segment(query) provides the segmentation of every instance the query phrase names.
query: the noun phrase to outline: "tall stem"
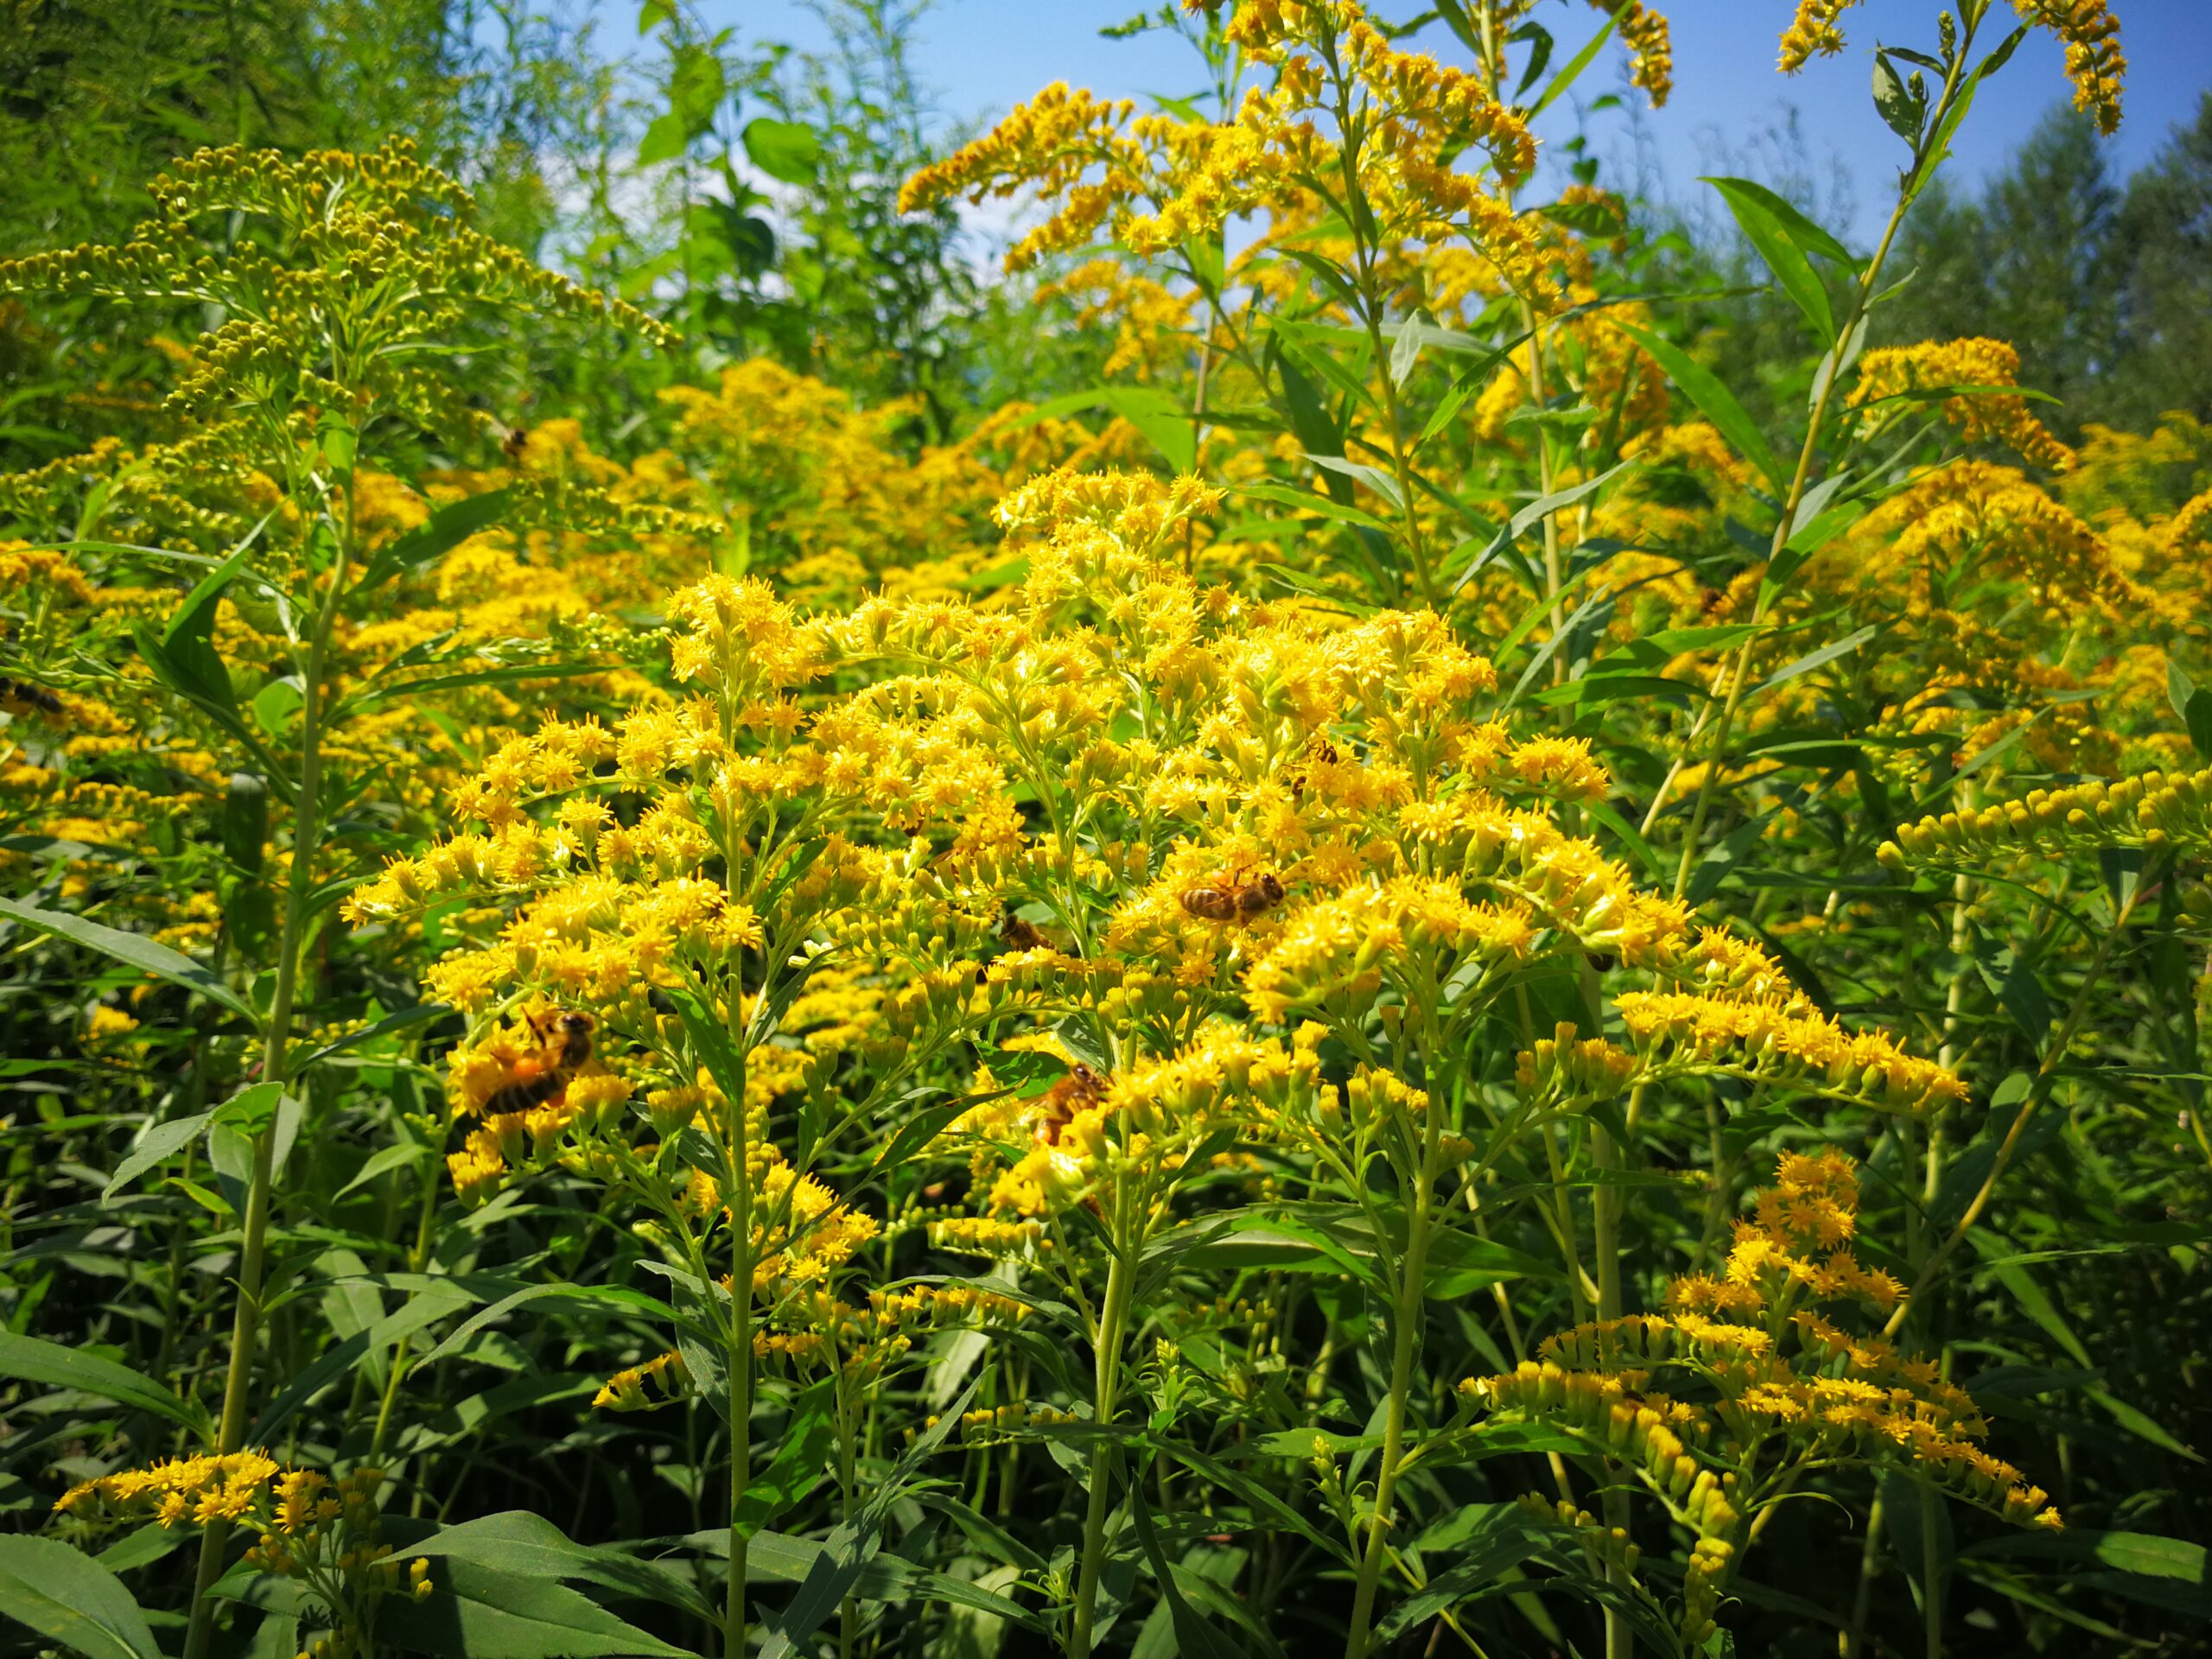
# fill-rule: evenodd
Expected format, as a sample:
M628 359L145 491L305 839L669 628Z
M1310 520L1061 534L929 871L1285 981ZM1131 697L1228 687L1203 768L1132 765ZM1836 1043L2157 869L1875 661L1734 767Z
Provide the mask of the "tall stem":
M1834 398L1848 365L1845 359L1874 299L1878 277L1905 216L1935 156L1918 159L1899 194L1876 249L1853 293L1852 303L1823 361L1821 379L1804 440L1770 543L1768 564L1781 556L1796 530L1797 516L1811 483L1821 439ZM1675 891L1684 890L1701 840L1716 775L1724 768L1734 721L1749 690L1748 669L1760 637L1756 631L1742 643L1724 672L1725 695L1682 848ZM1958 92L1972 44L1972 28L1960 47L1928 128L1940 131ZM1764 620L1771 595L1763 582L1750 618L1754 631ZM1670 772L1644 823L1648 830L1680 770Z
M1894 1338L1920 1297L1986 1210L2018 1148L2032 1118L2055 1084L2058 1071L2090 1007L2096 987L2132 917L2139 889L2120 904L2113 926L2101 941L2058 1031L2051 1037L2025 1098L1997 1150L1989 1172L1961 1216L1939 1244L1923 1262L1916 1262L1910 1287L1884 1327L1884 1336Z
M1851 1621L1847 1629L1839 1633L1839 1659L1862 1659L1875 1588L1879 1576L1882 1535L1885 1517L1882 1497L1878 1491L1870 1509Z
M1099 1434L1090 1459L1090 1487L1069 1649L1071 1659L1090 1659L1097 1597L1104 1559L1104 1529L1110 1506L1112 1448L1107 1435L1117 1401L1122 1335L1133 1294L1135 1275L1127 1250L1116 1244L1099 1319L1096 1351L1094 1424Z
M388 1363L388 1373L365 1461L372 1467L379 1463L385 1448L397 1395L404 1376L412 1341L412 1332L401 1336ZM435 1224L440 1193L439 1166L434 1156L427 1163L416 1241L409 1259L410 1274L420 1274L428 1261L435 1234Z
M741 1659L746 1647L748 1540L741 1529L741 1511L750 1482L750 1420L753 1401L753 1202L746 1099L748 1053L741 981L732 988L728 1024L736 1030L734 1091L729 1103L725 1143L736 1186L731 1206L733 1221L731 1306L726 1364L729 1377L731 1464L729 1487L729 1544L725 1588L725 1652L728 1659Z
M1942 1659L1944 1647L1942 1633L1944 1587L1940 1529L1942 1499L1931 1487L1923 1485L1916 1488L1923 1547L1922 1580L1925 1659Z
M1408 1401L1422 1312L1423 1282L1431 1230L1431 1185L1424 1170L1409 1220L1409 1237L1393 1316L1395 1325L1384 1433L1374 1504L1358 1573L1356 1598L1345 1647L1345 1659L1365 1659L1381 1573L1388 1554L1388 1536L1402 1452Z
M288 1046L321 828L320 811L325 657L346 585L354 532L351 475L344 482L345 514L323 601L318 611L302 666L301 766L295 815L292 859L262 1064L263 1081L288 1084ZM276 1173L276 1143L282 1111L272 1109L269 1122L254 1138L237 1277L232 1342L215 1448L223 1456L243 1447L261 1317L267 1233ZM213 1587L221 1575L230 1527L219 1519L204 1527L183 1659L205 1659L213 1633Z

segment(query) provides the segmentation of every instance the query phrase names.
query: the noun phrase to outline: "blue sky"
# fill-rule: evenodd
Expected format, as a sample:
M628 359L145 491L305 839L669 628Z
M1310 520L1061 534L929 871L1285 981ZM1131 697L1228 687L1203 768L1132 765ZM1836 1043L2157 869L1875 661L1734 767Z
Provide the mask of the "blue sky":
M1867 89L1873 43L1933 47L1936 0L1865 0L1846 16L1850 50L1788 79L1775 73L1776 38L1792 12L1790 0L1656 0L1674 27L1676 87L1667 108L1656 112L1603 111L1592 121L1592 144L1616 183L1634 183L1638 164L1664 181L1674 200L1694 207L1699 174L1730 170L1772 180L1789 168L1774 137L1795 118L1819 206L1865 236L1881 216L1902 147L1877 119ZM1187 47L1166 35L1102 41L1098 29L1128 17L1141 0L938 0L923 21L917 68L944 123L988 123L1052 79L1064 79L1110 96L1192 92L1202 84ZM2171 126L2190 120L2212 79L2212 0L2113 0L2130 66L2125 124L2110 148L2114 169L2124 174L2149 158ZM1986 89L1955 147L1955 179L1966 183L1999 166L2047 108L2068 98L2060 47L2040 30ZM821 43L823 32L802 0L708 0L708 14L756 41L782 40L806 48ZM1584 0L1550 0L1535 15L1560 38L1560 61L1589 34L1599 16ZM1623 86L1618 52L1581 83L1586 100ZM1544 135L1556 143L1572 135L1575 118L1562 105L1547 114ZM1986 30L2010 22L2009 8L1999 0ZM1431 48L1448 56L1449 38L1434 30Z

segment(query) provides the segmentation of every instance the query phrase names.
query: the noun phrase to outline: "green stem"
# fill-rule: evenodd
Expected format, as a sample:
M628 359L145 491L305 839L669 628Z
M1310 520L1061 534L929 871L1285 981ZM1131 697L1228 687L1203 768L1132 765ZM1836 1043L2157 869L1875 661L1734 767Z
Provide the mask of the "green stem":
M1077 1593L1069 1644L1070 1659L1090 1659L1097 1597L1104 1560L1104 1530L1109 1506L1113 1451L1106 1432L1112 1421L1117 1399L1123 1331L1133 1294L1135 1275L1128 1251L1116 1246L1109 1268L1108 1284L1099 1318L1096 1357L1096 1398L1094 1422L1100 1434L1090 1459L1088 1499Z
M748 1541L740 1529L740 1511L749 1486L751 1469L750 1420L753 1401L752 1193L746 1099L747 1034L743 1029L741 982L731 988L730 1025L740 1028L735 1048L735 1090L730 1102L726 1144L736 1186L731 1207L733 1223L731 1307L727 1364L730 1381L730 1420L729 1545L725 1590L725 1652L728 1659L741 1659L746 1645Z
M1859 1573L1850 1624L1839 1637L1839 1659L1862 1659L1875 1588L1879 1574L1881 1538L1885 1517L1882 1497L1878 1491L1870 1508L1867 1529L1863 1545Z
M302 669L301 764L286 905L262 1061L263 1081L288 1084L289 1034L298 985L319 840L324 658L343 594L353 538L353 488L350 476L345 483L346 518L322 605L319 609ZM236 1452L243 1446L261 1317L267 1236L276 1173L275 1150L280 1111L272 1110L269 1122L254 1139L236 1284L232 1337L215 1448L220 1456ZM219 1519L204 1527L183 1659L205 1659L213 1634L214 1584L220 1578L230 1527Z
M383 1454L397 1398L406 1370L412 1339L412 1332L401 1337L390 1359L387 1376L365 1461L372 1466L378 1465ZM435 1236L435 1224L440 1194L439 1163L434 1155L428 1159L416 1240L409 1259L409 1273L419 1274L427 1262Z
M1382 1570L1389 1552L1388 1535L1401 1464L1408 1395L1423 1307L1423 1280L1431 1231L1430 1183L1424 1170L1409 1221L1409 1237L1394 1313L1395 1332L1384 1438L1373 1510L1358 1573L1356 1597L1345 1648L1345 1659L1363 1659L1368 1650L1372 1616Z
M1811 483L1821 439L1836 391L1848 365L1844 359L1875 297L1878 278L1932 158L1917 158L1902 188L1876 249L1854 289L1850 307L1823 361L1822 378L1812 408L1808 429L1771 541L1768 564L1781 556L1796 530L1797 515ZM1714 780L1726 766L1729 739L1737 716L1750 689L1748 668L1761 636L1755 631L1738 648L1725 671L1726 690L1683 844L1675 888L1678 894L1687 888L1709 810ZM1940 130L1957 92L1972 41L1972 30L1961 46L1929 124L1929 130ZM1771 594L1763 582L1750 619L1754 630L1764 621ZM1679 771L1670 773L1644 823L1648 830Z
M2077 1033L2113 950L2126 929L2140 888L2122 901L2111 929L2099 944L2059 1030L2050 1040L2029 1090L1998 1150L1989 1172L1962 1214L1935 1250L1917 1266L1910 1287L1884 1327L1884 1336L1893 1338L1904 1323L1915 1300L1922 1295L1985 1211L2018 1148L2030 1122L2056 1081L2057 1071Z
M1930 1486L1917 1487L1923 1545L1923 1614L1926 1659L1942 1659L1944 1592L1941 1545L1941 1498Z

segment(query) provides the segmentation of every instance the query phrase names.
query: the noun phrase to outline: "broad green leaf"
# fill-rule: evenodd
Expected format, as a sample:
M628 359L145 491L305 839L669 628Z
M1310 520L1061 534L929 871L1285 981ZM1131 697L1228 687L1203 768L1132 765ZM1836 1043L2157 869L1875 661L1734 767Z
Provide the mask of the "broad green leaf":
M1785 198L1767 187L1748 179L1709 175L1700 181L1713 185L1732 199L1738 195L1758 205L1779 225L1792 243L1807 254L1824 257L1846 267L1856 268L1860 263L1841 242Z
M1235 494L1258 499L1382 533L1390 531L1385 522L1363 511L1327 497L1287 486L1268 484L1234 486Z
M291 1417L326 1388L350 1373L365 1358L381 1373L380 1359L397 1341L467 1306L476 1298L465 1286L435 1279L399 1307L333 1348L293 1376L283 1392L267 1405L251 1433L254 1441L268 1444Z
M1778 493L1787 490L1788 478L1763 433L1721 381L1678 347L1650 332L1614 318L1611 325L1637 343L1660 365L1723 436L1766 478Z
M393 1169L410 1166L430 1156L429 1148L416 1142L403 1142L382 1149L371 1156L334 1196L340 1200L357 1189L375 1180Z
M432 563L464 540L495 526L512 505L512 492L505 488L463 498L437 509L423 524L392 541L372 557L354 586L357 594Z
M0 916L93 950L181 986L251 1020L254 1017L251 1007L226 986L189 958L141 936L111 929L73 915L41 910L14 899L0 899Z
M1974 1544L1961 1554L1975 1556L1999 1555L2095 1562L2117 1571L2201 1586L2212 1582L2208 1576L2208 1551L2202 1544L2143 1533L2068 1528L2060 1532L2009 1533Z
M1897 70L1887 54L1878 50L1873 58L1872 92L1875 105L1885 123L1918 153L1927 114L1927 98L1924 86L1916 76L1910 85Z
M548 1580L575 1579L709 1619L718 1617L688 1576L612 1549L574 1543L550 1521L528 1511L511 1511L481 1517L448 1527L405 1548L407 1554L462 1560L505 1573Z
M810 1650L807 1640L836 1611L880 1546L882 1527L893 1506L915 1480L923 1464L956 1426L982 1378L973 1379L953 1404L904 1452L886 1478L870 1489L854 1516L833 1530L761 1649L760 1659L788 1659Z
M501 685L544 679L572 677L610 671L607 664L578 662L514 664L370 686L340 705L342 714L353 715L392 697L411 696L485 685Z
M378 1643L446 1659L688 1659L690 1649L677 1648L626 1622L575 1591L535 1573L508 1572L454 1556L443 1556L431 1569L432 1594L424 1599L404 1594L385 1598L379 1609L376 1633Z
M808 126L763 116L748 123L741 134L744 148L753 164L776 181L792 185L806 185L814 181L819 163L820 144L817 135Z
M1627 234L1627 223L1613 207L1597 200L1557 201L1535 209L1541 216L1592 238L1613 238Z
M638 1291L615 1286L552 1282L525 1287L468 1319L424 1358L423 1364L451 1356L480 1329L525 1305L545 1300L591 1303L672 1324L678 1322L677 1311L661 1300Z
M1396 1605L1375 1628L1377 1645L1478 1593L1498 1592L1503 1573L1544 1548L1549 1534L1515 1503L1486 1504L1479 1519L1467 1531L1454 1554L1461 1557L1455 1565L1433 1577L1421 1592Z
M0 1611L54 1643L88 1659L162 1659L161 1651L136 1600L113 1573L70 1545L48 1537L0 1535Z
M168 1389L122 1363L57 1344L8 1332L0 1332L0 1377L11 1377L53 1388L91 1394L134 1409L148 1411L199 1433L208 1427L204 1412Z
M1191 1604L1179 1579L1161 1549L1140 1481L1132 1482L1129 1493L1133 1520L1141 1548L1151 1567L1163 1599L1174 1644L1164 1650L1178 1654L1184 1659L1236 1659L1244 1650L1203 1618Z
M1798 238L1762 197L1773 194L1744 188L1745 181L1726 177L1707 177L1703 181L1719 189L1742 231L1788 296L1809 321L1823 343L1834 344L1837 332L1832 305L1824 283Z
M207 1128L213 1113L203 1112L149 1126L118 1167L102 1192L102 1205L111 1204L130 1183L150 1168L186 1147Z
M1756 696L1857 650L1879 631L1877 626L1869 625L1840 639L1800 658L1776 671L1754 689L1751 695Z
M162 651L180 683L178 687L194 700L217 705L236 717L237 707L226 666L213 645L212 636L221 600L241 569L261 526L257 526L194 587L172 616L160 638Z
M385 1015L370 1025L308 1052L292 1066L296 1074L303 1071L320 1061L391 1033L422 1024L452 1012L450 1006L435 1002L418 1003Z
M1178 400L1164 392L1148 387L1113 387L1106 389L1103 399L1104 405L1134 426L1162 454L1174 472L1185 475L1196 470L1197 429Z
M1589 66L1612 33L1626 8L1619 8L1613 10L1585 45L1548 85L1529 111L1532 119L1568 91Z

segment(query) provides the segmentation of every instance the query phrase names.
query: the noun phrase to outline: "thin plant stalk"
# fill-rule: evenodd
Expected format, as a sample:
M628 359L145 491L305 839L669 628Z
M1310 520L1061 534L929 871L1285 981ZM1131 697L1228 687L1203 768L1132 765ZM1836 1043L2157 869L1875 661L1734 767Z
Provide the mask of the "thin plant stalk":
M746 1646L748 1541L741 1526L741 1510L749 1486L751 1470L750 1421L753 1401L753 1332L752 1190L746 1102L747 1043L742 1036L736 1045L734 1089L729 1102L726 1147L735 1183L733 1205L732 1275L727 1360L730 1392L729 1542L725 1590L725 1652L728 1659L741 1659ZM742 988L732 988L732 1023L741 1020Z
M1121 1351L1134 1289L1135 1273L1128 1250L1122 1246L1119 1226L1098 1322L1096 1353L1094 1426L1099 1436L1091 1452L1089 1468L1090 1486L1069 1647L1070 1659L1090 1659L1096 1602L1104 1562L1104 1532L1110 1505L1112 1446L1106 1434L1113 1418L1119 1392ZM1124 1195L1116 1193L1117 1221L1124 1205Z
M262 1064L263 1080L282 1085L289 1083L289 1035L298 987L320 835L325 657L345 588L354 537L353 479L349 471L343 481L344 517L322 604L319 608L302 665L301 761L295 818L293 853ZM242 1229L231 1348L214 1450L219 1456L235 1453L243 1446L261 1318L267 1235L276 1176L276 1145L281 1111L272 1110L269 1122L255 1137ZM230 1528L219 1518L203 1529L183 1659L205 1659L213 1633L214 1584L221 1576Z
M1408 1247L1402 1263L1393 1318L1395 1328L1384 1435L1375 1497L1358 1571L1355 1601L1347 1637L1344 1659L1363 1659L1368 1651L1371 1623L1382 1570L1389 1553L1388 1535L1402 1458L1408 1402L1419 1332L1423 1315L1423 1281L1432 1229L1430 1182L1426 1158L1408 1220Z

